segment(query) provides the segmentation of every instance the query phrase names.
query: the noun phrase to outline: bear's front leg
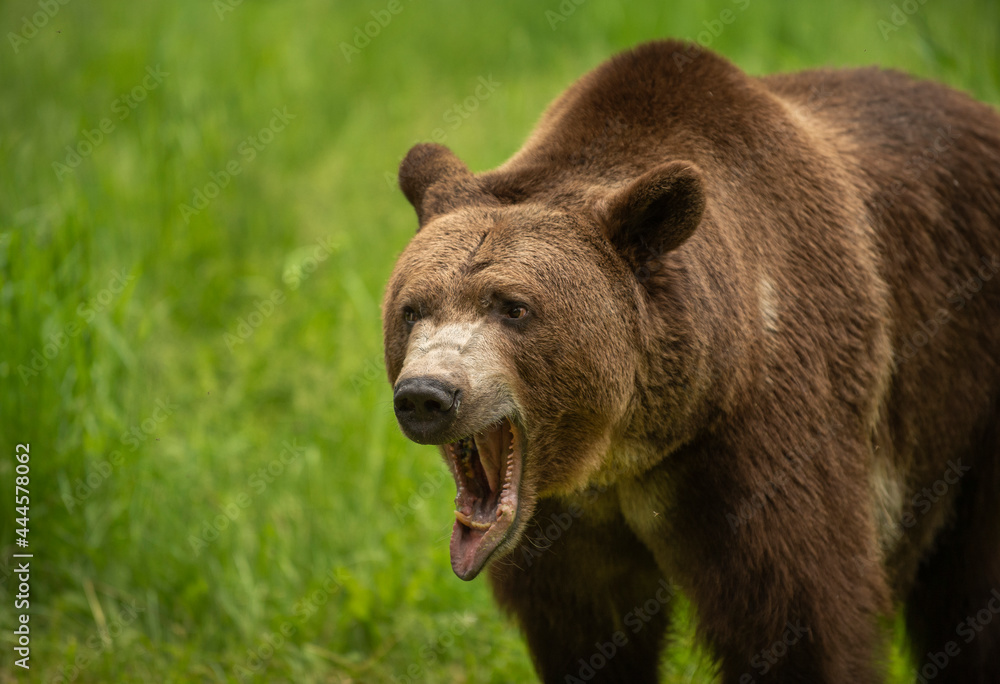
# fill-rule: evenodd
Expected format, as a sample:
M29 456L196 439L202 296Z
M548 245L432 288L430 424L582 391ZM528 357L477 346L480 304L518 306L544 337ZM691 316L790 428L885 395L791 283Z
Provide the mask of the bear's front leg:
M878 556L866 479L859 470L864 459L848 445L801 444L791 451L784 446L794 442L775 440L775 446L753 454L739 451L754 444L746 435L738 442L686 450L630 485L621 483L623 511L638 536L653 550L661 566L670 570L696 609L699 634L717 657L725 684L762 684L766 682L808 682L812 684L867 683L881 681L877 666L884 639L877 617L887 608L887 592ZM654 517L647 511L656 505L662 514Z
M585 682L652 683L658 682L658 665L668 624L673 587L658 570L654 559L630 530L618 510L615 493L593 491L573 501L541 500L519 548L490 565L490 577L495 596L502 607L515 615L525 635L540 679L547 683Z

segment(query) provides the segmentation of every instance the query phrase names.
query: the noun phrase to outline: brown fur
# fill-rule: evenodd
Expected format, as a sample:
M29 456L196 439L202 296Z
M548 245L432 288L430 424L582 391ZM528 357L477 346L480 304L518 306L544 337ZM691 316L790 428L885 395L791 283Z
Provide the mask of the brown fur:
M885 641L877 617L903 605L918 668L953 640L962 651L935 675L935 682L1000 682L1000 614L967 644L955 628L987 605L1000 584L1000 283L1000 118L991 109L941 85L878 69L811 72L752 79L719 57L682 43L658 41L621 54L580 79L551 106L524 147L499 169L475 176L441 146L416 146L401 166L400 185L418 213L421 229L398 263L383 303L389 380L396 383L411 345L400 311L410 302L420 306L420 326L488 320L498 290L531 302L531 318L517 327L492 322L477 329L523 425L525 444L519 514L488 566L497 601L518 618L544 682L576 681L591 663L594 681L654 682L668 624L666 607L636 627L634 610L652 602L664 578L692 599L700 636L718 660L724 682L876 682ZM971 470L928 497L956 460ZM594 658L620 632L626 640L610 658ZM802 628L787 650L773 645Z

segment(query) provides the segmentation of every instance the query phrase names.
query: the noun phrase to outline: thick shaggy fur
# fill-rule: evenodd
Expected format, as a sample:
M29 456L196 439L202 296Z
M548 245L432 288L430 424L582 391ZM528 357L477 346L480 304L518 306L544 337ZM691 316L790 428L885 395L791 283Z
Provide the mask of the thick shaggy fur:
M489 564L496 599L521 623L543 681L653 682L669 628L664 585L684 591L696 610L699 635L717 659L724 682L877 682L885 638L877 619L903 607L919 669L954 642L958 653L934 664L934 682L1000 683L1000 613L985 625L974 616L1000 604L1000 506L1000 118L993 110L948 87L881 70L818 71L753 79L715 55L680 42L655 42L619 55L580 79L552 104L523 148L499 169L474 176L442 146L419 145L403 163L399 179L423 226L397 266L385 300L387 367L395 383L409 348L399 307L417 296L437 323L476 316L468 283L484 274L526 290L541 312L520 329L487 337L526 428L524 474L517 522Z

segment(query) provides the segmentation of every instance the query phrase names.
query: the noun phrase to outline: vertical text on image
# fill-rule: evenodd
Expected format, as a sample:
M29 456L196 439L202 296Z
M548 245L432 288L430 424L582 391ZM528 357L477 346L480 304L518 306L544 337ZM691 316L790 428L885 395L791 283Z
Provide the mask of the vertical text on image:
M34 554L26 553L14 553L13 557L18 565L14 570L18 583L14 606L18 613L17 627L14 631L15 640L14 651L20 658L15 660L16 665L25 669L30 669L30 616L28 612L30 605L30 560ZM20 550L28 547L29 498L30 444L16 444L15 451L15 508L17 515L15 532L17 536L16 543Z

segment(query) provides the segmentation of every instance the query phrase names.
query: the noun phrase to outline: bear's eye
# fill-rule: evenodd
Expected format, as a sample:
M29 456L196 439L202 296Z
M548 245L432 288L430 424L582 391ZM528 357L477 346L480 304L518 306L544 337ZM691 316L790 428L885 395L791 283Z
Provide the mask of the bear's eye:
M522 319L528 315L528 310L525 304L515 302L507 304L504 311L505 317L509 319Z
M418 312L411 307L408 306L403 308L403 317L406 323L411 326L418 321L420 317Z

